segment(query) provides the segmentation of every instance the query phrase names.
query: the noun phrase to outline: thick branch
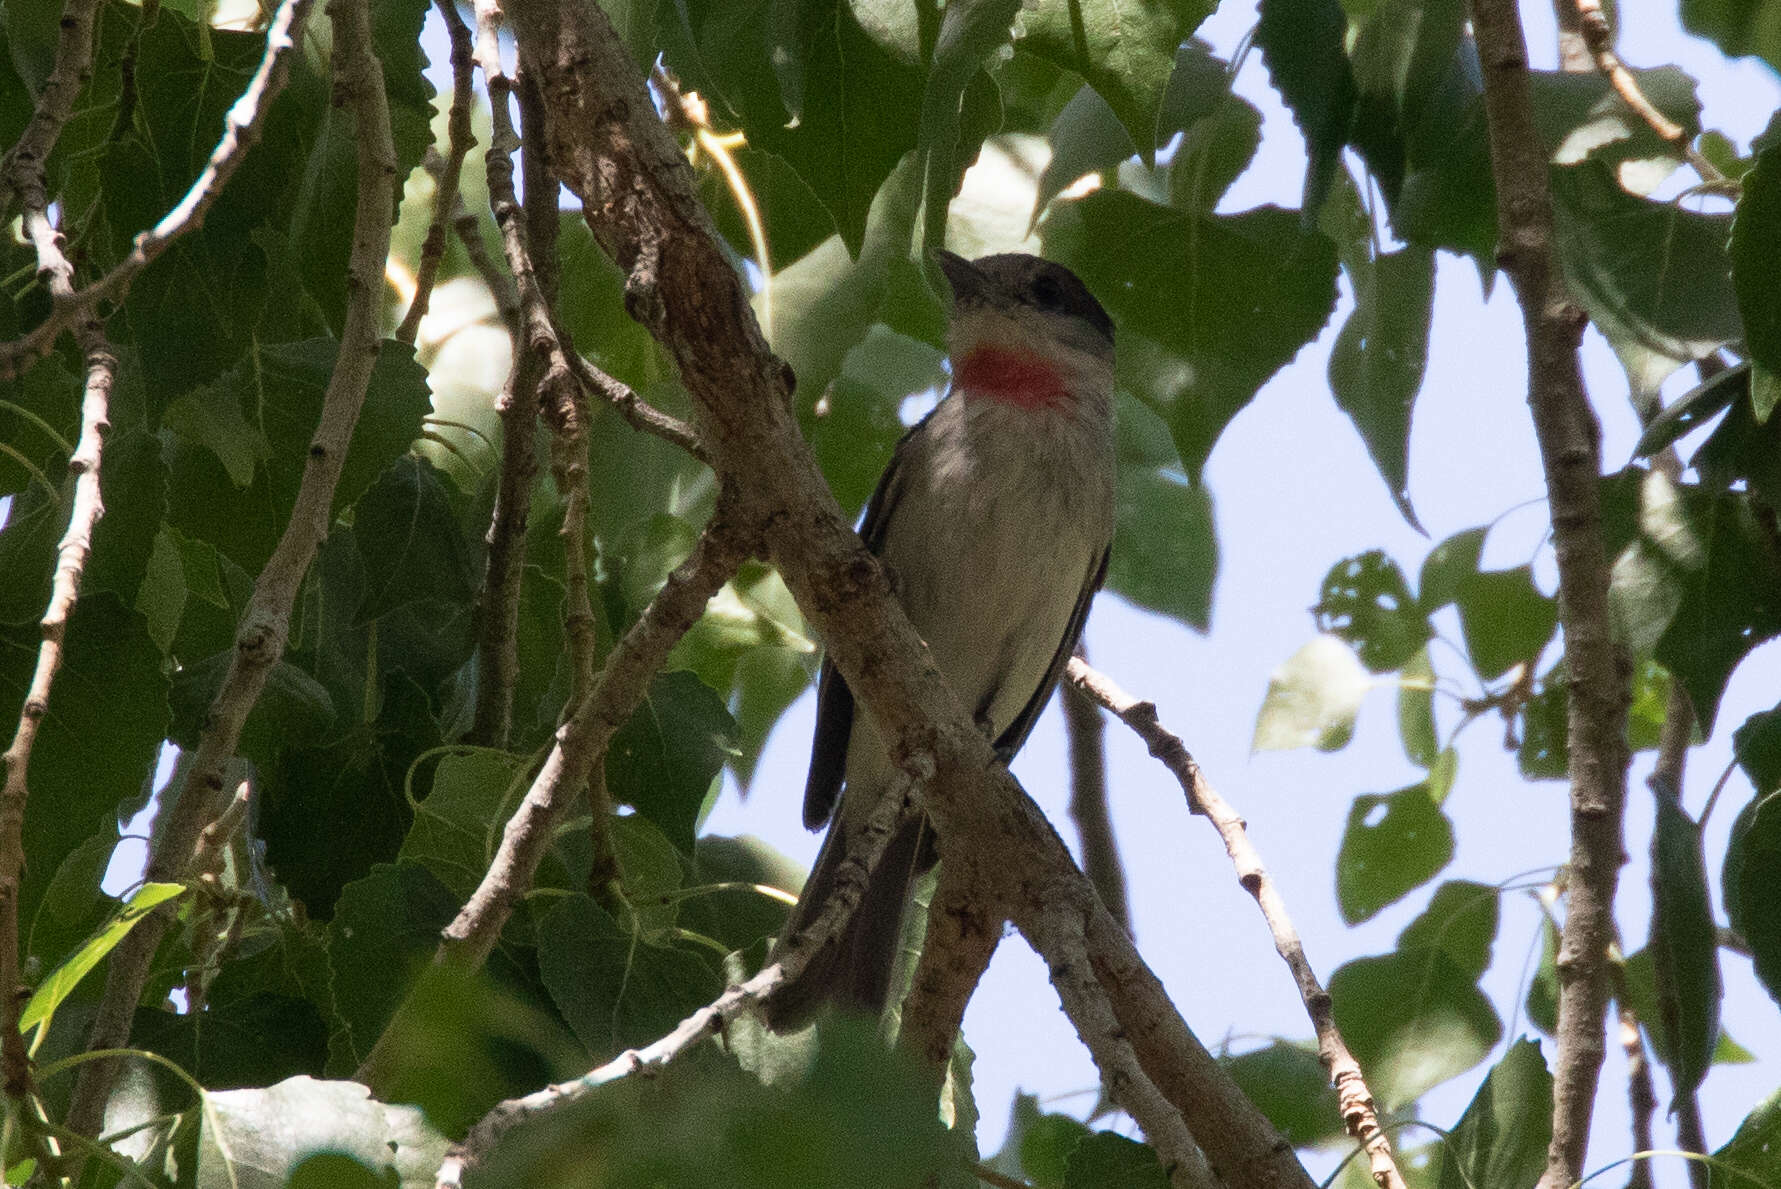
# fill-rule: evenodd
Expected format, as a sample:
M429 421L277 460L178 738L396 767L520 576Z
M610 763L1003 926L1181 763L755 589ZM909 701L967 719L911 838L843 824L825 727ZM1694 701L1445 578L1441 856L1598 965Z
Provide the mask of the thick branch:
M56 301L45 320L20 339L0 346L0 380L11 380L46 354L62 331L87 314L98 301L120 299L137 274L158 258L175 239L201 224L209 209L260 136L266 114L287 81L289 58L314 0L282 0L268 30L266 51L240 98L227 112L224 131L201 172L180 202L152 228L137 234L129 254L99 281Z
M181 882L189 875L203 829L223 810L225 767L236 751L241 730L288 638L292 609L303 577L329 527L334 492L379 349L382 281L395 203L395 155L381 67L371 48L367 0L329 0L328 13L334 25L335 91L354 112L358 193L348 274L348 302L339 349L290 519L255 586L238 628L230 668L206 716L205 726L186 776L168 810L145 873L148 880ZM111 955L104 994L88 1040L88 1049L110 1049L125 1046L153 956L171 920L169 913L158 912L137 925ZM82 1135L96 1133L115 1071L112 1061L93 1061L82 1067L68 1121ZM289 39L309 0L286 0L269 39L268 61L281 57L274 44Z
M775 960L745 983L731 986L719 998L682 1021L672 1032L640 1050L629 1050L574 1081L548 1086L537 1092L499 1104L478 1122L442 1166L436 1181L437 1189L456 1189L465 1174L513 1127L564 1107L610 1083L639 1072L650 1072L665 1066L763 1000L781 984L798 976L815 954L843 931L863 896L870 877L897 828L917 812L914 782L906 778L883 797L839 868L833 894L807 928L775 951Z
M458 10L456 0L435 0L434 5L448 30L453 87L447 119L447 150L437 169L430 171L435 181L434 210L417 265L414 297L394 336L398 341L413 344L425 316L445 252L451 223L458 206L462 168L468 152L476 143L471 124L471 111L474 100L471 34Z
M929 1072L936 1090L942 1085L967 1006L1002 937L1005 916L989 882L983 879L968 854L942 863L929 911L926 933L910 986L902 1005L897 1043Z
M1090 960L1082 920L1066 905L1054 905L1038 913L1029 935L1045 956L1050 976L1064 1009L1099 1068L1108 1096L1136 1120L1166 1169L1173 1189L1211 1189L1219 1184L1183 1119L1147 1073L1109 999L1109 987L1099 980ZM1103 909L1096 909L1105 919L1110 919Z
M1555 254L1545 151L1533 118L1525 38L1515 0L1472 0L1473 23L1483 69L1485 104L1499 216L1499 260L1513 283L1522 308L1528 353L1530 406L1548 488L1570 688L1568 724L1572 843L1568 908L1557 965L1560 983L1553 1133L1541 1189L1563 1189L1582 1177L1590 1121L1605 1048L1606 959L1613 932L1613 906L1623 854L1622 831L1628 758L1624 740L1629 667L1612 640L1607 599L1609 569L1600 533L1598 426L1584 390L1577 351L1585 318L1565 293Z
M1084 870L1111 914L1130 932L1131 926L1124 872L1110 818L1107 793L1104 721L1092 700L1072 684L1066 683L1060 692L1065 718L1071 776L1070 812L1077 829ZM1086 649L1079 644L1075 655L1086 663Z
M682 150L657 115L637 68L592 0L512 0L522 68L538 77L546 105L552 166L579 197L596 239L626 274L626 308L655 333L676 360L718 476L742 513L762 523L770 556L899 763L931 755L938 775L927 800L945 851L961 847L996 856L1017 924L1033 939L1037 906L1060 902L1080 905L1091 924L1086 946L1145 1073L1180 1112L1232 1189L1310 1184L1291 1151L1187 1030L1124 933L1105 913L1054 831L1014 782L944 682L891 594L883 571L846 522L799 433L790 409L791 373L765 347L740 278L720 250Z
M44 175L48 159L81 91L91 79L95 16L99 0L67 0L60 17L55 59L32 115L20 137L0 161L0 222L9 222L16 200L28 207L47 208Z
M1245 822L1210 784L1180 738L1161 726L1154 703L1140 702L1078 657L1071 660L1067 673L1069 686L1122 720L1145 741L1152 754L1174 773L1193 812L1205 816L1217 828L1243 887L1254 897L1264 916L1278 952L1291 971L1318 1042L1319 1055L1336 1089L1346 1130L1367 1152L1374 1181L1382 1189L1404 1189L1405 1182L1393 1159L1389 1140L1380 1126L1374 1101L1359 1067L1334 1023L1332 999L1315 974L1278 890L1247 835Z

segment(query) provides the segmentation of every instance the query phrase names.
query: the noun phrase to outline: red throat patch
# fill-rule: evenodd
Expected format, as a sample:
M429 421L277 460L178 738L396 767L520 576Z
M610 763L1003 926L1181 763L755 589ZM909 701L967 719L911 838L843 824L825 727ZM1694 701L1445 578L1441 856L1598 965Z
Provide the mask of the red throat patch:
M971 352L957 367L954 374L954 384L969 397L985 398L1027 408L1068 403L1069 394L1058 372L1045 360L1028 352L981 345Z

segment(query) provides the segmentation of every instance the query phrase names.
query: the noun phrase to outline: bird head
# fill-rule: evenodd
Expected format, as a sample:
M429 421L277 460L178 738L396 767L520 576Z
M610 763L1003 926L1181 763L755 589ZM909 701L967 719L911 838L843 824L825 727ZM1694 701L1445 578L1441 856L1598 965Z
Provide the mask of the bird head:
M948 339L955 387L969 398L992 399L1024 407L1071 407L1083 401L1110 402L1113 386L1113 323L1104 309L1071 269L1024 253L997 254L970 260L941 249L935 255L955 297Z

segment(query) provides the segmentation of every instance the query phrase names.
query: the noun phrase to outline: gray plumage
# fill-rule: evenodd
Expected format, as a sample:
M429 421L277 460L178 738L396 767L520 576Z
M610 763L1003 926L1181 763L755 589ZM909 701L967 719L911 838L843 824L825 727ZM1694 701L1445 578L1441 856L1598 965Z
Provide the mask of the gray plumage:
M1081 632L1091 599L1104 578L1113 530L1112 324L1081 282L1061 266L1019 254L985 257L971 264L945 253L939 258L956 295L948 339L955 380L953 391L900 442L868 505L860 531L868 547L889 565L898 598L961 703L986 727L1005 760L1019 750L1048 699ZM766 1005L769 1023L778 1029L799 1026L825 1001L877 1013L885 1004L910 883L936 856L925 818L893 838L846 933L812 958L799 979L778 989ZM887 787L892 770L886 748L839 673L824 662L803 820L812 829L835 820L781 941L807 926L826 901L850 841ZM967 362L982 348L1038 362L1061 383L1062 398L1036 401L964 391Z

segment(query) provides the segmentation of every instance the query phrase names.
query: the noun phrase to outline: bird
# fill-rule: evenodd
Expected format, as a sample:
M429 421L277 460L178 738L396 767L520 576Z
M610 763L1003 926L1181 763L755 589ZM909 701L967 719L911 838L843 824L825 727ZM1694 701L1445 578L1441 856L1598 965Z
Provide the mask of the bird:
M1114 323L1086 285L1068 267L1020 252L968 259L940 249L934 258L952 293L946 340L952 380L948 394L898 444L864 511L859 531L866 545L888 568L894 593L946 680L1006 763L1025 742L1078 642L1092 600L1105 579L1115 525ZM848 925L765 1000L765 1021L777 1032L796 1030L829 1005L878 1016L887 1004L911 884L939 858L931 823L920 814L892 836ZM886 745L833 663L825 659L818 678L817 714L803 807L805 826L829 829L811 874L775 945L776 953L815 920L834 889L839 868L895 773Z

